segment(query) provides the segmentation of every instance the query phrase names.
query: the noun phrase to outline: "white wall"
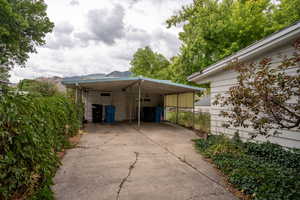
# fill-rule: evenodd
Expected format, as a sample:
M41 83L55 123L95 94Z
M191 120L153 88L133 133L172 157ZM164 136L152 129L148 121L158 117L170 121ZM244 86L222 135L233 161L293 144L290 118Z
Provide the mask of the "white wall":
M89 91L84 94L85 110L85 118L88 122L92 122L92 104L109 105L114 105L116 109L115 120L118 121L133 120L137 118L138 94L135 92L128 92L116 91L112 93L110 97L105 96L101 96L101 91ZM152 106L163 105L163 97L160 95L142 93L142 98L150 98L150 102L142 102L140 106ZM104 108L103 110L103 120L104 118Z
M223 95L228 91L230 87L231 87L238 83L236 81L237 73L233 71L222 71L213 76L208 77L205 79L210 80L211 88L211 130L213 134L221 134L223 133L232 136L238 129L240 134L243 139L247 139L251 136L249 135L255 131L249 128L248 129L242 128L225 128L221 126L229 119L227 119L219 116L221 110L228 110L229 108L213 105L213 103L217 94L221 94ZM283 146L300 148L300 134L299 130L280 130L283 134L276 136L272 136L267 139L267 138L260 136L255 140L264 141L268 140L274 143L277 143ZM251 62L259 60L265 57L271 57L274 58L272 62L275 68L279 63L280 59L278 58L278 54L286 55L290 55L295 51L290 45L286 45L279 48L254 59ZM296 71L300 66L288 69L288 73L296 73Z
M87 91L84 96L85 110L85 118L88 122L92 122L92 104L109 105L111 105L112 100L112 96L101 96L101 92L99 91ZM103 116L104 114L104 109L103 111Z
M212 106L195 106L195 112L201 112L210 113L211 107Z

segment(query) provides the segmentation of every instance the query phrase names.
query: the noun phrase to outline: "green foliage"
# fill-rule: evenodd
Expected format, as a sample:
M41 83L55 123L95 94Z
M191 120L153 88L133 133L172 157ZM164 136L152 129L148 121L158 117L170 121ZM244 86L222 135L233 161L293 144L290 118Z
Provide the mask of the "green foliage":
M18 89L22 91L27 91L31 93L32 94L38 95L46 97L48 96L52 96L60 94L60 93L54 84L53 84L49 82L33 80L25 79L21 81L20 81L18 85Z
M0 66L0 81L6 81L7 82L8 81L10 76L9 73L9 68L5 66Z
M210 132L210 115L209 113L205 113L199 112L201 113L195 113L195 126L194 128L203 132L208 133ZM178 116L178 124L189 128L193 126L193 112L189 111L179 111ZM173 111L170 110L166 112L166 119L171 122L174 123L176 123L176 111L173 110Z
M249 155L252 155L261 159L267 162L271 162L279 164L280 166L293 168L298 170L299 172L300 170L300 154L298 153L294 153L297 151L294 149L290 150L286 150L281 147L280 145L267 142L262 145L255 143L250 143L250 142L245 144L246 153Z
M153 50L149 47L144 47L146 48L141 48L137 50L137 51L133 56L133 58L131 62L131 66L130 71L135 75L141 75L149 78L164 79L169 79L169 74L168 70L169 62L163 55L152 51Z
M67 138L76 134L81 125L82 111L69 100L65 97L60 96L46 97L38 97L30 95L22 95L9 93L6 95L0 95L0 187L0 199L11 199L21 196L27 199L53 199L52 193L50 187L52 184L52 178L56 170L60 163L56 153L64 148L68 141Z
M210 65L227 56L228 56L262 38L291 24L300 19L300 5L299 0L281 0L277 1L265 0L225 0L221 1L217 0L196 0L190 5L182 8L182 10L168 20L167 23L169 27L184 23L182 32L178 35L182 43L179 54L173 60L171 64L171 70L176 76L176 82L186 82L186 77L195 72L201 71Z
M53 25L47 16L46 9L47 7L43 0L0 0L0 39L1 43L0 58L0 66L8 66L10 67L16 64L23 66L28 58L28 53L36 53L36 46L43 45L45 42L44 38L46 34L52 31Z
M300 154L294 150L290 149L288 150L278 145L267 142L266 143L238 142L229 139L223 135L219 136L210 135L207 140L201 139L195 141L196 148L203 154L211 159L222 172L228 176L228 181L244 193L250 195L252 199L261 200L269 200L280 199L291 200L300 198L300 173L299 168L300 162L299 158Z

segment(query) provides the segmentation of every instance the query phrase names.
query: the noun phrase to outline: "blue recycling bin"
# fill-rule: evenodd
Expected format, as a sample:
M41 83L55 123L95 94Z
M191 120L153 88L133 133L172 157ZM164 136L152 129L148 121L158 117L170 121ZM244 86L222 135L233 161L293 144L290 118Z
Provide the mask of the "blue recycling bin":
M156 123L160 123L161 121L161 119L163 111L162 107L156 107L155 110L155 121Z
M105 105L105 122L108 123L114 123L115 121L115 107L111 105L107 105L106 107Z

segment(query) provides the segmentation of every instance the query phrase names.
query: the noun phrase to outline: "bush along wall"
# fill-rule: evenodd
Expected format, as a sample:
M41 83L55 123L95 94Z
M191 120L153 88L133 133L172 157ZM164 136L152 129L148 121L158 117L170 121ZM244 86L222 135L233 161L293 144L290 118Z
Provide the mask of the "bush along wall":
M28 95L0 95L0 199L17 199L21 197L24 199L53 199L53 195L51 191L52 179L56 170L60 163L57 154L68 142L67 138L76 134L81 125L81 109L74 105L70 100L63 96L43 97L39 97Z
M207 157L211 159L216 166L228 177L228 181L241 191L252 199L259 200L291 200L300 199L300 152L296 149L285 149L279 145L268 142L263 143L245 142L238 140L226 138L225 136L216 136L210 135L207 140L202 139L198 140L195 140L196 148Z

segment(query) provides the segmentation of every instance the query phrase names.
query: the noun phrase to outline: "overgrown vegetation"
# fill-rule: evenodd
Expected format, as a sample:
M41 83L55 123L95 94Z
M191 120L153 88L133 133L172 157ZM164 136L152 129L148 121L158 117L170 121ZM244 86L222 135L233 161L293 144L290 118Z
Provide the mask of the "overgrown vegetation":
M195 140L195 146L202 154L211 159L216 166L227 176L229 182L252 199L259 200L291 200L300 199L300 154L299 150L293 149L285 149L279 145L268 142L263 143L243 142L237 136L232 139L227 138L222 135L218 136L214 135L210 135L207 140L203 139Z
M56 86L52 83L45 81L32 80L28 79L24 79L18 83L18 89L21 91L25 91L38 96L43 96L45 97L50 96L59 95L61 94L58 90Z
M8 92L7 95L0 95L0 189L0 199L18 199L22 197L24 199L54 199L50 187L52 184L52 179L60 162L56 153L69 145L67 138L76 134L81 125L82 113L81 109L74 105L71 100L63 96L53 96L49 97L38 96L30 94L26 95L22 95L12 92Z
M205 133L210 133L210 113L198 112L196 113L195 114L195 129ZM178 124L183 126L186 127L191 128L193 125L193 112L189 111L179 111L178 114ZM170 110L166 112L166 119L171 122L174 123L176 123L176 111L170 111Z
M168 27L183 26L183 30L179 33L179 37L181 44L178 54L169 60L170 63L167 68L164 66L156 67L155 75L162 79L166 77L176 82L187 83L187 77L193 73L201 71L210 65L265 37L279 30L292 24L300 19L300 5L299 0L252 0L195 0L189 5L184 7L178 12L167 20ZM145 69L140 72L146 72L151 70L151 66L156 64L148 56L144 56L139 59L148 64L141 66ZM136 71L135 74L138 76L140 71Z

